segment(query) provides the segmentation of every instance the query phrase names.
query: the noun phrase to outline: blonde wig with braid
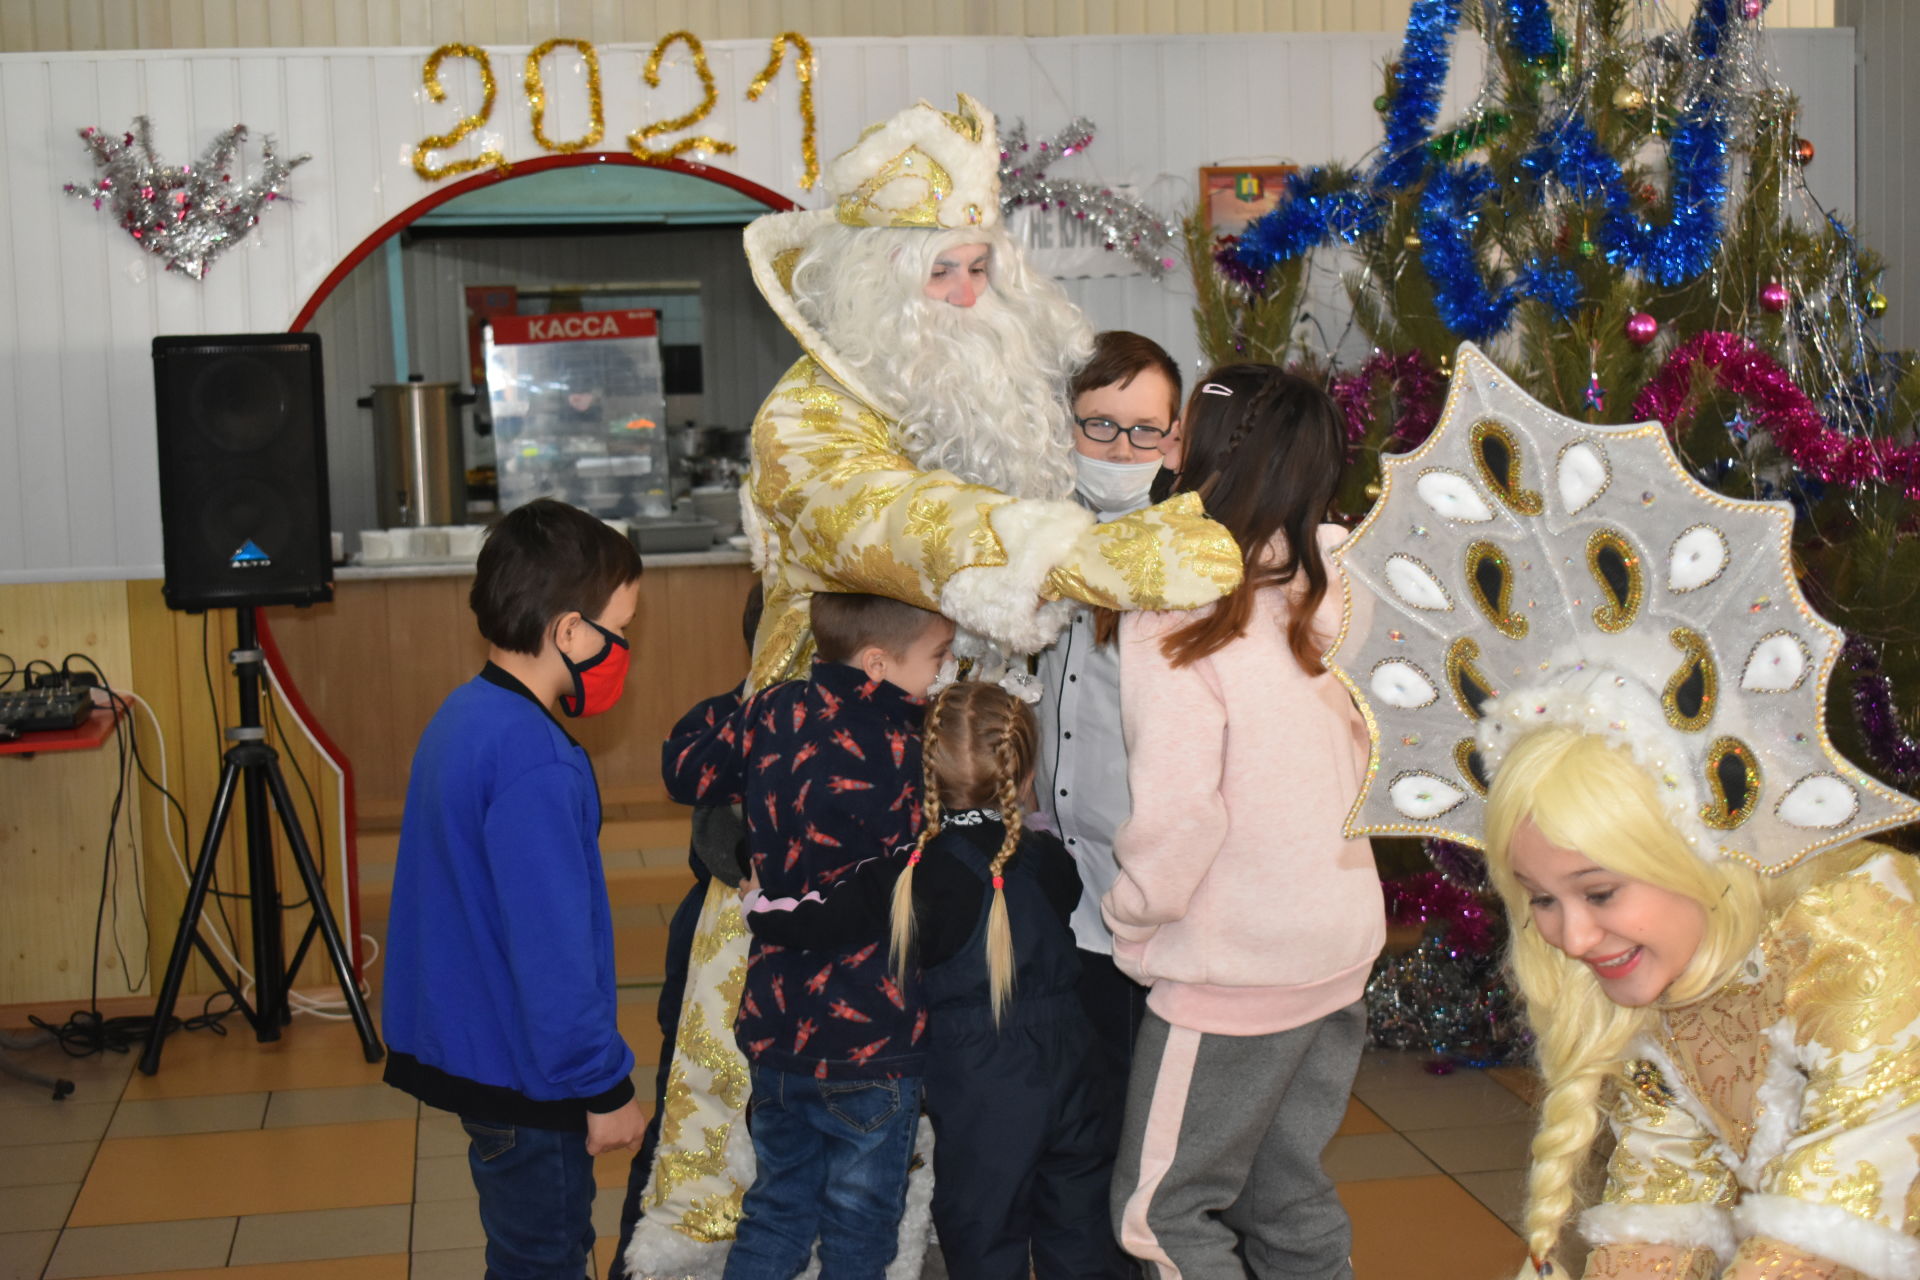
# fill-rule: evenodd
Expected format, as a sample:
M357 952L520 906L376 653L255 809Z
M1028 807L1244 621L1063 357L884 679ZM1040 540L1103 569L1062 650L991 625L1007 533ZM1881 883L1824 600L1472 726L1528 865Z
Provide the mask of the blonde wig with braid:
M1634 1037L1657 1027L1662 1009L1701 999L1725 984L1755 944L1768 919L1818 879L1834 873L1837 854L1817 859L1784 876L1765 878L1743 863L1698 857L1668 819L1653 779L1624 751L1597 737L1554 726L1530 733L1512 748L1492 782L1487 805L1486 835L1490 877L1513 923L1510 963L1537 1038L1536 1054L1545 1089L1531 1151L1524 1236L1536 1263L1549 1259L1575 1206L1576 1187L1611 1099L1605 1086L1619 1075ZM1529 895L1514 878L1510 843L1523 820L1556 846L1576 851L1606 869L1690 898L1706 909L1706 932L1687 967L1652 1007L1628 1009L1611 1001L1588 965L1548 944L1532 923Z
M903 974L910 954L915 923L912 896L913 868L940 828L942 811L997 807L1005 826L1005 837L990 866L993 889L986 944L993 1013L997 1025L1014 991L1015 959L1003 884L1003 870L1016 852L1022 830L1020 796L1035 764L1037 728L1031 709L995 684L962 681L943 690L928 710L922 739L924 772L923 796L924 820L919 840L893 892L890 956L896 971Z

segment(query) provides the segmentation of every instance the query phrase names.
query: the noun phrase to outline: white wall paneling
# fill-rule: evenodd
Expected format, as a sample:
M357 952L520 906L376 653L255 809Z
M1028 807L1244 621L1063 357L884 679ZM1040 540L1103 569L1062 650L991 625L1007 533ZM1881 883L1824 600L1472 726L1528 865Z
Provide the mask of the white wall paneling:
M448 129L464 103L478 105L477 76L458 60L445 65L449 101L433 105L419 86L426 48L301 50L0 55L0 116L9 162L0 215L0 582L157 576L160 570L149 340L155 335L283 330L334 267L379 227L432 192L408 159L419 138ZM1356 161L1377 141L1378 69L1398 45L1398 33L1138 37L819 39L816 97L822 156L844 149L863 126L919 96L946 102L961 88L1043 137L1085 113L1100 129L1095 146L1057 171L1109 183L1171 181L1190 193L1196 167L1220 159ZM165 161L184 162L235 121L313 159L293 173L289 201L270 207L251 239L215 261L203 283L164 271L104 214L61 194L61 183L90 177L90 162L75 133L89 123L116 130L144 112ZM744 102L745 87L768 57L765 39L706 41L721 99L701 130L739 145L719 162L733 173L803 204L797 90L790 67L760 103ZM1830 206L1852 207L1852 33L1809 29L1774 34L1775 59L1807 104L1804 130L1820 151L1809 178ZM1096 325L1133 327L1163 339L1188 368L1195 358L1187 282L1124 278L1071 284ZM678 52L655 91L639 76L649 45L600 47L609 149L640 124L690 109L699 92L685 51ZM486 37L500 93L487 133L515 161L536 157L522 81L526 21ZM360 0L332 4L333 36L347 42L426 38L421 24ZM329 357L371 372L392 361L383 321L326 332ZM584 114L577 83L557 58L549 66L551 135L577 136ZM1445 115L1459 111L1479 81L1473 41L1463 38ZM346 423L360 435L361 411L338 392L327 408L344 460ZM267 10L270 38L290 18ZM432 38L447 39L434 4ZM769 345L754 335L716 340Z

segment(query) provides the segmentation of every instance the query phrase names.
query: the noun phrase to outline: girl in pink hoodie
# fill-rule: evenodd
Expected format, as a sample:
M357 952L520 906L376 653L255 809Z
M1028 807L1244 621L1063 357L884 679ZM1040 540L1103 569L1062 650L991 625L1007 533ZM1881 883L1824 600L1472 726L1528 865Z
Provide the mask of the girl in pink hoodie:
M1365 1035L1364 986L1384 939L1384 909L1369 842L1345 838L1342 824L1360 788L1368 756L1365 724L1320 657L1336 638L1345 594L1327 554L1345 532L1324 520L1339 482L1346 442L1337 410L1322 389L1270 365L1237 364L1213 370L1188 400L1179 488L1195 490L1244 552L1245 585L1201 613L1125 615L1121 623L1121 689L1133 814L1115 838L1120 877L1102 902L1119 967L1150 987L1113 1186L1115 1220L1124 1248L1159 1267L1162 1280L1350 1276L1351 1227L1320 1160L1343 1115Z

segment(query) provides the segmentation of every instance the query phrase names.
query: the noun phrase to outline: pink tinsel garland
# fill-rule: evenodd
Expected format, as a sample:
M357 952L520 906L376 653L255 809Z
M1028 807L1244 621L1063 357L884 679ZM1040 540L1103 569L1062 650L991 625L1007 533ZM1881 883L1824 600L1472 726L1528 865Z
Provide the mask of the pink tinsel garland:
M1427 366L1421 353L1416 350L1397 356L1377 351L1356 373L1332 379L1331 395L1345 418L1350 445L1365 439L1375 423L1372 391L1378 380L1385 379L1399 400L1399 412L1387 444L1398 440L1411 448L1426 439L1437 422L1445 384L1439 374Z
M1493 925L1484 902L1479 896L1449 882L1437 872L1426 872L1381 882L1388 921L1395 925L1444 923L1447 946L1470 955L1485 955L1493 944Z
M1872 436L1851 436L1830 427L1803 391L1770 356L1742 336L1727 332L1704 332L1675 348L1656 376L1641 390L1633 405L1633 420L1658 419L1675 437L1695 411L1688 400L1696 367L1712 370L1718 385L1744 398L1757 412L1757 423L1797 468L1825 482L1858 486L1871 481L1897 486L1910 498L1920 498L1920 445L1900 446Z

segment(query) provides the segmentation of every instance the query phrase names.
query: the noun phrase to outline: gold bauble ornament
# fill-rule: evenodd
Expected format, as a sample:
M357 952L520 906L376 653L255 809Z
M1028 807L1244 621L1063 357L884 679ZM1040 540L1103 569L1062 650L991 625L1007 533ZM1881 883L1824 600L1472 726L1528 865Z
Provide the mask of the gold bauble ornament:
M1647 95L1640 89L1634 86L1623 84L1616 89L1612 96L1612 102L1615 107L1627 111L1638 111L1644 109L1648 103Z
M1876 319L1884 315L1888 308L1889 302L1885 294L1876 289L1869 292L1864 301L1863 306L1868 315Z
M1419 235L1415 232L1408 232L1404 238L1404 246L1409 249L1418 249L1423 246L1423 242Z

